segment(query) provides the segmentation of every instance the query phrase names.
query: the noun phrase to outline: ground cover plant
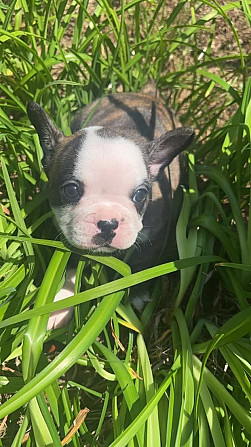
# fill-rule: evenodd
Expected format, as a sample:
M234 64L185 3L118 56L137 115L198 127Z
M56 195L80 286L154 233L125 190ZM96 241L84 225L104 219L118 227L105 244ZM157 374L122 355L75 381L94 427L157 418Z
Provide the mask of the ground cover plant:
M0 3L1 100L0 104L1 168L0 248L1 252L0 315L1 372L0 445L7 446L167 446L198 446L234 447L249 446L251 437L250 396L251 349L250 344L251 311L249 306L251 295L250 151L251 105L250 56L246 42L250 42L250 1L225 2L180 0L176 2L131 0L118 2L105 0L93 1L12 0ZM26 115L26 104L31 99L40 103L64 132L70 135L70 124L77 108L110 91L139 91L150 79L154 79L166 104L177 110L183 122L195 128L197 137L189 156L189 189L184 191L183 203L177 227L179 259L132 275L127 264L114 258L82 256L78 264L75 295L63 303L53 303L53 298L61 285L70 254L54 228L47 198L47 180L41 165L41 151L37 137ZM128 288L152 279L152 300L140 315L127 302ZM70 304L76 305L74 319L66 328L46 332L48 312ZM179 276L178 286L171 273L176 271Z

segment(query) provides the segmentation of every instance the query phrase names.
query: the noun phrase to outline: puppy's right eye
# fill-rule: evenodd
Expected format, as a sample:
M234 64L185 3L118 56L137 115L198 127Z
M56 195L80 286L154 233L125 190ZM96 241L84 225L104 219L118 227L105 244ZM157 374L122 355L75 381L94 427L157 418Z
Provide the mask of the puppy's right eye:
M82 194L82 188L80 183L78 182L68 182L70 183L64 184L61 188L61 194L62 198L65 203L74 203L78 201L81 198Z

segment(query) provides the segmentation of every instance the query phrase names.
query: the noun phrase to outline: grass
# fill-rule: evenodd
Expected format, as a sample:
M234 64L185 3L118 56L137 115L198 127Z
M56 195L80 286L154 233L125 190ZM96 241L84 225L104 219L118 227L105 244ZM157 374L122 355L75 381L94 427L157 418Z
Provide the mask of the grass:
M0 445L7 446L119 446L186 446L245 447L250 445L251 432L250 403L250 384L251 362L250 335L251 220L250 211L251 105L250 56L242 46L239 31L231 20L232 14L237 14L241 25L250 31L251 17L249 1L226 2L182 0L169 9L164 1L122 1L118 4L107 0L66 2L13 0L0 4L1 80L0 118L1 154L0 264L1 398L0 416L2 420ZM139 91L150 78L155 80L166 103L178 111L183 121L196 129L198 137L189 156L190 186L186 191L177 227L178 260L133 274L125 263L114 258L82 256L78 266L75 295L63 303L53 303L53 297L62 284L62 278L70 256L68 249L57 239L47 199L47 180L41 165L41 151L37 137L25 114L28 100L36 100L46 109L59 128L69 135L71 121L77 109L109 91ZM136 314L127 301L127 288L153 278L152 299L141 315ZM74 318L68 327L50 332L46 331L48 312L70 304L76 305ZM219 20L226 28L235 50L218 53L214 50ZM172 287L172 278L163 289L162 277L179 270L180 280L177 287Z

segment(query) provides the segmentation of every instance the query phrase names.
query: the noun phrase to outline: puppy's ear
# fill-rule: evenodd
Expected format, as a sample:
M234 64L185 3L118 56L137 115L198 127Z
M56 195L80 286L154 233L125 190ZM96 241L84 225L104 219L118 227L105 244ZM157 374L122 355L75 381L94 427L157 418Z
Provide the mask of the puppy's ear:
M45 111L41 106L34 102L29 102L27 109L28 116L31 122L35 128L38 134L41 146L43 150L44 156L42 160L43 165L46 173L48 175L50 168L51 163L54 153L57 142L64 136L63 133L56 128Z
M150 172L155 180L158 176L160 171L170 164L173 159L190 145L193 140L194 136L194 132L191 128L187 127L181 127L165 133L160 138L156 139L149 143L149 162Z

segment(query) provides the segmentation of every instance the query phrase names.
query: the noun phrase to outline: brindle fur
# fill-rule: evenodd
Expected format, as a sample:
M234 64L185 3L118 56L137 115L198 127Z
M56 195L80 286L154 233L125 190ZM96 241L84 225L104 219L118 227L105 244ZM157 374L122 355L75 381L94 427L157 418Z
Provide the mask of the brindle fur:
M181 126L179 121L172 110L165 107L162 101L156 98L155 89L151 87L145 89L151 94L139 93L116 93L95 101L78 112L71 126L73 133L87 126L116 127L116 131L120 131L123 136L131 133L149 141L159 137L165 132ZM181 204L182 191L179 187L181 181L185 183L184 156L180 155L175 158L167 168L162 172L157 181L153 182L152 189L152 200L147 209L143 221L145 229L149 229L150 241L145 239L143 235L144 244L139 244L138 252L136 248L130 262L134 272L153 265L160 260L171 260L175 254L175 228ZM164 241L167 241L166 252L162 258Z
M108 127L108 133L114 128L116 133L139 142L139 146L146 147L151 151L153 147L149 142L158 138L166 132L182 126L173 111L167 108L156 96L156 90L153 84L148 85L139 93L116 93L95 101L78 112L72 124L73 135L67 137L56 129L43 109L35 103L30 103L28 107L28 113L31 120L37 130L44 153L43 164L49 178L50 190L50 199L52 206L60 205L60 199L57 195L58 185L58 172L60 172L60 178L70 178L75 166L76 155L81 142L85 137L85 133L81 129L87 126L99 126ZM165 239L168 240L164 260L170 259L174 257L173 248L175 244L175 226L180 208L181 188L179 188L180 182L184 183L184 168L183 157L179 155L175 157L168 167L161 171L152 186L152 200L149 204L143 219L144 231L140 234L136 246L139 248L135 250L130 262L134 271L151 266L160 261ZM179 141L181 145L177 153L181 151L191 143L194 134L190 128L185 137L183 149L182 137ZM143 156L147 159L149 155L143 152ZM102 131L105 138L106 130Z

